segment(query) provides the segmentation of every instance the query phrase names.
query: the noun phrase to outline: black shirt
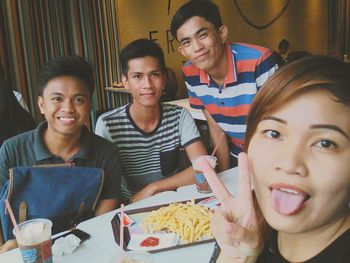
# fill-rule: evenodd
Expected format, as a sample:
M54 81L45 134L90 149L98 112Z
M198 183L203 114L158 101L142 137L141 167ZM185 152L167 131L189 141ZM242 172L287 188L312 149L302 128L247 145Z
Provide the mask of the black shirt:
M317 255L314 257L304 262L305 263L343 263L350 262L350 229L349 229L341 235L332 243ZM259 257L256 263L290 263L282 257L279 251L277 241L277 232L273 232L269 240L265 246L263 252Z

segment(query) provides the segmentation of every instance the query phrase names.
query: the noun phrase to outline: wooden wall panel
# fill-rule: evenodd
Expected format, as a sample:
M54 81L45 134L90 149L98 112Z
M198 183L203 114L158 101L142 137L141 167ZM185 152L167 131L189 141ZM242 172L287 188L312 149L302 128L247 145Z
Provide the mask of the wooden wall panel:
M119 80L120 73L119 62L119 51L117 5L115 0L33 0L29 1L17 0L2 0L0 4L0 62L5 66L7 77L15 88L22 93L32 113L38 121L42 118L37 106L38 86L38 72L40 65L56 56L77 54L87 58L95 67L96 89L93 99L93 111L91 115L91 127L96 122L95 113L99 110L115 107L125 103L117 94L108 93L104 91L104 86L109 86L115 81Z

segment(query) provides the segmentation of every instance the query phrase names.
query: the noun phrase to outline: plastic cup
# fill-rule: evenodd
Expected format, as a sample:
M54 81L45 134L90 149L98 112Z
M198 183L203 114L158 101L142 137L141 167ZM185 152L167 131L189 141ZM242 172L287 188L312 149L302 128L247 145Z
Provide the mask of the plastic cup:
M209 163L213 169L215 169L217 162L217 158L214 156L208 155L204 155L206 156L200 156L192 160L192 166L194 171L194 175L196 182L196 187L198 192L201 193L211 193L212 191L198 163L198 162L201 158L205 158Z
M52 222L47 219L40 219L35 219L26 221L18 225L18 227L13 229L13 234L15 235L24 263L52 263L52 253L51 232Z
M152 254L145 251L126 251L124 252L123 253L123 257L120 263L154 263Z

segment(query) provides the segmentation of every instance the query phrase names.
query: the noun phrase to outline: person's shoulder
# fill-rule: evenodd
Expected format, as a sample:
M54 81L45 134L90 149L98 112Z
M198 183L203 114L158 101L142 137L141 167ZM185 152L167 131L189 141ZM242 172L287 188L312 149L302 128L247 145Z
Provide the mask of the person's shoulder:
M272 51L265 47L257 45L245 43L238 42L240 43L234 43L230 45L232 52L238 57L244 56L243 57L247 56L251 56L251 58L258 58L261 56L262 56L267 53L271 55Z
M20 162L21 158L26 155L34 155L35 150L35 146L38 142L35 139L35 130L31 130L17 135L9 138L3 142L2 147L1 145L0 152L1 158L11 158L17 161L16 162L16 163ZM3 157L6 156L8 157Z
M184 111L186 111L186 109L180 106L173 104L164 103L162 104L163 106L163 112L166 113L180 113Z
M104 138L90 131L88 131L90 141L95 144L97 145L106 146L112 146L116 147L111 142Z
M21 144L26 144L33 145L35 142L35 129L29 131L27 131L11 137L4 141L4 145L7 147L15 147Z
M124 115L125 113L126 115L126 107L129 105L125 105L120 107L119 107L115 109L108 111L100 115L99 118L100 119L105 122L106 121L114 119Z
M200 74L200 69L195 66L192 62L188 61L183 65L182 71L183 69L183 72L186 77L189 76L196 76Z
M115 149L116 147L113 143L106 139L94 133L89 131L89 140L91 144L92 149L96 151L105 151L103 150L110 151L111 149Z
M163 112L164 118L168 118L172 117L177 116L178 119L182 119L184 118L180 116L183 116L190 115L189 111L186 108L176 105L164 103L163 106Z

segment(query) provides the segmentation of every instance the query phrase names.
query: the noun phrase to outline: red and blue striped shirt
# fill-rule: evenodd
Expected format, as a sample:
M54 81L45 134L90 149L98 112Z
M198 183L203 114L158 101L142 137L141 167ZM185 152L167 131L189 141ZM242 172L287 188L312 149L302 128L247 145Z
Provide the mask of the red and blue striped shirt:
M268 77L272 75L277 69L277 65L274 57L271 51L263 47L249 44L239 43L229 44L226 47L228 59L228 69L224 84L220 86L211 78L207 72L198 68L188 61L184 66L183 69L191 107L199 109L207 110L230 139L231 145L230 144L231 154L236 155L242 151L245 136L246 126L246 118L253 100L256 94Z

